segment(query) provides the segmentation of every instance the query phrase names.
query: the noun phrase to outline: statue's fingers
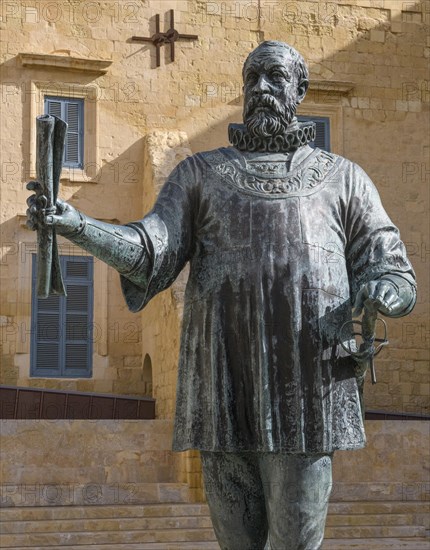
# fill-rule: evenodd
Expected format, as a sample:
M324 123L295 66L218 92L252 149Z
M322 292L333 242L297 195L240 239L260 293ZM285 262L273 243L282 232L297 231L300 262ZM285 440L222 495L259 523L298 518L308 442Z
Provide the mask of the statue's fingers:
M38 181L34 180L31 181L26 184L26 186L27 190L36 191L40 191L42 190L42 186L41 185Z
M31 229L33 230L37 229L37 220L33 212L32 211L32 207L28 209L27 208L26 213L27 217L26 226Z
M391 287L385 294L383 299L376 302L378 304L378 308L383 314L388 315L394 310L395 304L399 301L399 297L397 292Z
M35 190L35 186L38 182L32 180L32 181L27 182L26 187L26 189L31 191Z
M26 212L27 218L35 221L38 217L39 212L37 208L34 206L32 206L26 210Z
M60 199L57 199L56 204L58 212L62 214L64 213L67 207L67 203L64 201Z
M45 221L46 225L50 226L54 226L60 219L61 221L61 217L56 215L50 214L45 216Z
M48 203L46 196L42 195L40 195L39 197L38 195L37 201L38 205L42 208L46 208L47 206L47 201Z
M30 219L26 221L26 225L29 229L34 230L38 229L37 224L34 223L32 219L31 221Z
M385 281L380 281L382 282L377 283L369 295L370 299L371 298L375 301L379 301L383 302L384 300L385 295L389 290L393 288L393 286L389 283Z
M398 310L403 307L403 300L399 297L397 297L394 302L391 302L387 309L388 309L388 313L394 312L397 310Z
M389 305L388 298L394 294L394 297L389 300L391 301L397 297L397 293L394 291L393 287L390 283L384 282L380 282L377 286L371 297L379 309L381 309L384 313L388 312L388 307Z
M35 194L31 195L26 199L26 202L28 206L32 206L36 201L37 198Z
M386 307L388 307L398 299L398 292L391 287L386 292L383 300Z

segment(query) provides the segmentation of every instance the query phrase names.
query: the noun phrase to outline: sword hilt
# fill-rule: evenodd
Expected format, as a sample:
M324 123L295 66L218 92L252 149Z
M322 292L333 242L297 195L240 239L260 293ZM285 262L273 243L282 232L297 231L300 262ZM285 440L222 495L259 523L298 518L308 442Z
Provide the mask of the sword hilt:
M376 372L374 364L374 359L389 342L387 338L387 326L384 320L377 316L377 309L370 308L366 308L361 321L357 320L346 321L342 326L339 333L340 343L343 349L359 363L363 364L367 362L371 375L372 384L376 384ZM351 339L357 336L362 337L363 341L358 349L352 349L352 344ZM383 325L383 338L376 337L376 326L378 322ZM356 326L361 327L361 332L355 329Z

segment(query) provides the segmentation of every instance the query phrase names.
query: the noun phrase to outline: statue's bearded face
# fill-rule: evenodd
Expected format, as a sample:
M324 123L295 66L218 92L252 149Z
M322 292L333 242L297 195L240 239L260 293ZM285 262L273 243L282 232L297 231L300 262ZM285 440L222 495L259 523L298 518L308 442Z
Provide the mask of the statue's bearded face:
M291 122L295 114L297 106L300 102L298 88L298 78L294 68L294 63L288 51L270 51L261 52L245 65L244 74L244 110L243 114L244 120L250 134L263 139L272 136L283 134Z

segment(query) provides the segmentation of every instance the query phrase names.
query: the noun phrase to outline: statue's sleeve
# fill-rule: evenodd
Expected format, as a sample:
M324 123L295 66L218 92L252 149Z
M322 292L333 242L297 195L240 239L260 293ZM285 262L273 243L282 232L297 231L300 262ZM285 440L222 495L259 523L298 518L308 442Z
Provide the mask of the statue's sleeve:
M383 207L377 190L368 176L359 166L352 164L351 169L350 194L346 218L346 255L349 273L352 299L354 302L356 294L362 285L372 280L376 280L382 277L395 275L399 277L412 287L413 302L402 314L409 312L415 304L416 290L415 274L411 264L407 258L405 246L401 240L398 228L393 224Z
M191 158L183 161L175 168L160 191L153 209L140 221L127 224L135 229L140 235L145 248L146 252L139 265L131 273L126 276L121 275L121 284L123 293L129 309L134 312L141 310L149 301L154 296L171 285L185 265L191 254L193 239L193 229L194 210L196 202L196 191L198 176L195 162Z

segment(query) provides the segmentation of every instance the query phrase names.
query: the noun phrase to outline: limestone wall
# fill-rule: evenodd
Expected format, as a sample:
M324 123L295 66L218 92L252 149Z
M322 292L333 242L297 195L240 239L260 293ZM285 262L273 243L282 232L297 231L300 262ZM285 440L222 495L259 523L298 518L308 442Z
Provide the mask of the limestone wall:
M420 290L418 307L410 317L389 322L390 346L377 362L379 383L367 390L366 401L368 408L421 412L428 410L428 313L428 237L425 212L428 199L428 129L429 85L427 68L429 52L428 33L429 13L428 2L401 2L397 0L337 0L330 2L267 0L209 1L205 0L61 1L18 1L1 3L2 121L1 146L1 237L2 243L1 288L2 366L1 383L137 394L147 391L142 368L145 355L149 354L153 368L153 386L160 417L167 418L173 415L179 333L181 283L154 300L141 316L126 311L116 273L99 265L96 277L101 292L96 303L98 328L92 379L86 380L30 379L29 374L29 253L34 249L35 235L23 227L27 193L22 183L34 175L34 117L42 111L42 93L85 96L89 125L87 163L83 172L64 174L60 195L93 217L123 223L141 217L150 207L163 176L183 155L227 144L226 129L228 122L241 120L241 66L248 52L265 38L286 40L304 54L311 68L311 90L300 111L304 114L330 116L333 151L358 162L376 182L389 215L399 226L417 272ZM154 34L154 14L161 13L161 29L168 29L168 9L175 9L175 23L180 32L199 35L198 40L177 42L175 62L171 64L167 47L161 50L161 66L156 68L154 46L130 41L132 36ZM22 66L21 53L83 58L88 61L84 71L71 62L70 68ZM188 144L184 147L184 138L148 138L154 131L186 133ZM112 60L105 74L96 73L91 60ZM171 152L161 161L156 159L155 149Z
M425 421L378 421L372 420L365 423L367 442L366 448L355 451L340 451L335 453L333 464L333 491L331 499L335 501L342 500L356 501L387 500L397 500L402 501L415 500L428 501L430 486L428 480L427 467L429 455L429 423Z
M144 487L150 498L157 499L150 491L156 489L155 484L165 484L159 490L174 492L167 484L187 480L176 476L184 455L170 452L173 427L171 421L89 420L57 420L51 421L29 420L6 420L1 423L2 436L0 482L2 505L13 502L18 506L28 505L79 504L74 498L88 497L86 504L132 503ZM412 421L368 421L365 426L369 444L364 450L337 452L334 459L332 501L391 501L428 501L429 487L426 466L428 462L428 422ZM203 500L203 495L198 456L187 457L189 470L196 470L187 479L192 490L187 494L194 500Z

